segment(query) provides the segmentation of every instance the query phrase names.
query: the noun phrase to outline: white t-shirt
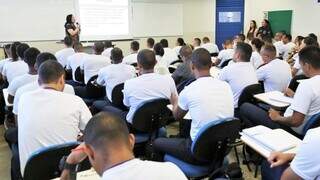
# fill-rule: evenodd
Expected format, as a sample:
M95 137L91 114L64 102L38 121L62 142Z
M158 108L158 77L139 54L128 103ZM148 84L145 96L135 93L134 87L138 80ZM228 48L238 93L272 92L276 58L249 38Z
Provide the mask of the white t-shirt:
M2 73L4 65L6 62L10 61L11 58L7 58L0 61L0 72Z
M294 110L295 111L299 112L305 115L305 118L303 124L296 128L291 128L295 131L300 134L302 134L302 132L303 128L310 117L316 114L320 113L320 85L319 87L320 81L320 75L317 75L300 83L298 87L294 96L293 101L290 107L288 107L286 111L284 116L288 117L292 115Z
M297 52L293 57L293 58L295 62L293 66L293 68L297 69L298 70L296 74L297 75L302 75L303 73L302 69L300 64L299 55Z
M279 57L280 55L284 55L280 53L282 53L282 50L284 45L282 41L278 41L273 44L275 46L277 53L277 57Z
M32 75L28 73L23 75L22 75L15 78L10 84L8 88L8 93L13 96L15 96L17 90L21 87L27 84L32 82L37 81L38 77L37 73L36 75Z
M98 75L99 70L111 64L111 60L108 57L100 55L87 55L84 59L83 63L80 68L84 70L84 78L86 85L90 78L96 75Z
M178 56L174 50L169 48L164 48L164 53L165 51L163 58L166 59L166 60L169 66L173 61L174 61L178 60Z
M84 60L84 59L88 54L81 52L80 53L76 53L68 57L67 62L66 68L72 70L72 76L74 81L76 81L75 76L75 72L78 67L80 67Z
M288 43L283 45L281 50L281 54L283 54L283 58L284 60L288 60L289 56L289 55L293 50L295 48L296 44L292 42L290 42Z
M168 59L164 59L168 57L162 56L164 57L162 57L158 55L156 55L157 64L155 65L154 69L155 73L162 75L170 74L169 70L168 69L169 64L168 63Z
M111 56L111 52L113 48L114 47L109 47L111 48L106 48L102 53L101 55L108 57L110 60Z
M123 63L128 65L132 65L133 63L137 63L137 53L133 53L125 57L124 58L122 62Z
M55 55L59 63L64 67L66 67L67 63L68 57L74 54L75 54L75 52L73 48L67 48L63 49L57 52L56 53Z
M303 140L303 141L290 165L291 169L299 176L303 179L310 180L319 180L320 178L320 156L318 155L320 146L320 128L318 127L319 128L310 129L307 133Z
M19 106L20 98L24 93L36 90L40 87L37 81L36 81L29 83L21 87L16 91L14 99L13 108L13 113L17 115L18 114L18 110ZM64 90L63 92L65 93L74 95L75 93L74 89L71 85L65 84Z
M21 172L23 174L26 163L29 157L36 151L42 148L54 145L77 141L77 137L82 129L83 130L92 116L88 108L81 98L76 96L49 89L44 89L40 88L37 90L22 94L19 105L18 122L18 139L20 160Z
M262 57L261 56L257 51L253 51L252 54L250 61L256 70L257 68L258 70L258 66L259 68L263 63Z
M189 85L181 92L179 96L178 105L182 110L189 111L192 120L190 134L191 139L194 140L199 130L204 126L210 122L232 117L234 116L234 110L232 92L230 86L225 82L219 80L212 77L203 77L198 79Z
M221 50L219 53L217 58L221 60L220 64L219 65L219 66L223 65L221 64L227 60L232 59L233 59L234 51L234 49L223 49L225 50Z
M264 82L264 86L265 92L276 91L284 92L290 82L291 78L291 69L289 64L285 61L277 59L276 59L274 60L273 60L267 64L261 67L256 71L257 75L259 81L263 81Z
M177 46L172 49L176 52L176 53L178 57L180 55L180 51L182 47L183 46Z
M135 68L132 66L124 64L120 63L122 64L112 64L108 66L101 69L98 74L97 83L106 87L106 94L109 100L112 102L112 92L113 88L117 85L125 82L125 81L133 78L137 76L136 75Z
M7 80L9 83L10 84L13 79L24 74L27 74L29 70L28 66L24 61L20 60L16 61L9 61L5 63L3 68L2 75L5 76L6 76Z
M185 180L187 179L183 173L177 166L172 163L168 162L161 162L143 161L138 159L134 159L124 163L111 168L104 172L102 178L104 180L133 180L131 179L138 180Z
M219 53L219 49L217 45L212 43L205 43L207 44L203 44L201 47L209 51L209 53Z
M130 108L129 112L127 116L127 122L132 123L133 116L139 105L149 100L161 98L170 99L172 94L177 94L176 87L174 81L171 76L167 75L161 75L154 73L147 73L149 74L144 74L136 78L128 80L125 82L123 91L124 97L123 103Z
M233 93L234 107L237 108L238 106L238 101L241 94L244 88L250 85L259 83L258 82L258 81L254 68L250 62L237 62L226 67L220 72L219 77L220 80L225 81L229 84L231 88Z

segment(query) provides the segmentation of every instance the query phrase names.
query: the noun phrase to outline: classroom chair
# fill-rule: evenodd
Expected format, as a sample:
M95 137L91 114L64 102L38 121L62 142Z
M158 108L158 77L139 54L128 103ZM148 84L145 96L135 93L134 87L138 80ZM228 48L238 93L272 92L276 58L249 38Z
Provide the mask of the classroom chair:
M76 148L79 144L78 142L73 142L69 143L58 145L47 147L40 150L32 154L30 158L29 158L25 167L23 179L26 180L46 180L53 179L59 177L60 177L61 173L59 166L60 160L64 157L62 156L66 156L70 154L72 149ZM90 162L87 159L80 164L78 171L82 171L87 170L91 168Z
M221 64L220 68L222 69L228 65L231 60L232 62L232 59L229 59L225 61Z
M298 75L294 77L293 77L290 82L288 88L295 92L298 87L300 83L299 84L298 80L308 79L309 78L304 75Z
M315 128L320 127L320 113L319 113L317 114L316 114L312 116L311 117L307 122L304 127L303 130L303 136L306 135L307 131L310 129L311 129Z
M166 133L165 126L172 116L172 112L166 107L171 102L167 99L154 99L145 102L139 106L134 114L132 122L132 126L135 132L136 143L135 141L135 152L140 155L147 153L147 156L151 156L150 159L152 158L152 143L156 138L161 137L165 137Z
M210 56L213 57L217 57L219 53L210 53Z
M72 70L70 69L65 69L65 80L72 80Z
M87 83L85 87L77 87L75 88L76 94L77 95L83 98L84 102L89 106L91 106L92 105L94 101L103 99L106 95L105 88L106 87L98 85L94 83L98 76L99 75L94 75L96 76L91 77Z
M81 71L80 67L77 67L75 71L75 79L76 81L81 82L84 84L84 75Z
M197 178L197 179L209 177L212 178L218 178L214 177L223 164L225 156L231 151L232 147L231 145L235 140L238 136L240 129L240 120L233 118L229 118L218 121L214 121L201 128L193 142L191 148L194 157L198 160L202 162L208 162L203 165L196 165L185 162L173 156L166 154L164 158L165 162L171 162L177 165L185 174L189 178Z
M176 60L170 63L170 65L172 65L176 66L184 62L180 59L179 59L177 60Z
M117 85L113 88L111 97L112 101L112 105L124 111L128 111L128 107L123 104L123 94L122 90L124 89L124 83L122 83Z

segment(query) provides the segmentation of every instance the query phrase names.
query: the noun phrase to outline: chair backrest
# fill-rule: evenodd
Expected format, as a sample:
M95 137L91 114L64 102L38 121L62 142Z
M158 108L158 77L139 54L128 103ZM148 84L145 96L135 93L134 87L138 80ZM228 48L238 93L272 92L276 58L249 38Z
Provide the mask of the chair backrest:
M240 120L233 118L225 119L214 121L201 128L194 140L192 144L191 150L195 158L201 161L214 162L218 163L219 167L221 165L225 156L229 153L231 149L231 145L236 139L239 135L240 127Z
M123 110L127 110L128 109L123 103L123 98L124 98L122 90L124 89L124 83L122 83L117 85L113 88L111 97L112 101L112 105Z
M264 92L263 88L262 88L261 84L252 84L254 85L250 85L243 89L243 90L240 96L239 95L238 106L239 108L242 104L246 103L250 103L255 104L256 102L256 98L255 100L254 95L259 94Z
M196 80L195 78L192 78L185 80L181 82L177 85L177 92L180 94L181 91L187 86Z
M215 52L217 53L210 53L210 56L213 57L217 57L219 53Z
M84 83L84 75L81 71L80 66L76 68L75 73L75 79L76 81Z
M305 135L309 129L311 129L315 128L320 127L320 113L319 113L317 114L316 114L311 117L310 118L305 125L303 129L303 135Z
M222 63L220 67L221 69L227 66L228 64L232 59L227 59L229 60L226 60Z
M172 65L171 64L168 68L168 69L171 74L174 73L177 68L178 67L176 67Z
M96 98L100 98L105 97L106 93L105 91L105 87L103 86L98 86L92 83L93 82L98 78L98 75L94 75L96 76L91 77L87 83L86 88L87 97L92 99Z
M72 70L70 69L65 69L65 79L68 80L72 80Z
M139 106L134 114L132 124L133 128L138 131L147 133L151 134L158 130L160 128L165 126L170 117L172 117L172 111L168 109L167 105L170 104L169 100L167 99L154 99L145 102Z
M299 84L298 80L301 80L309 78L304 75L298 75L292 78L288 87L289 88L293 91L295 92L298 87L300 83Z
M135 67L136 68L138 66L137 63L131 63L130 65Z
M177 60L176 60L170 63L170 65L174 65L179 63L183 63L184 62L180 59L179 59Z
M23 179L26 180L47 180L56 178L60 176L61 172L59 168L59 163L63 156L66 156L70 154L72 149L76 148L79 144L80 143L74 142L70 143L68 143L60 145L57 145L45 148L38 151L32 154L30 158L28 160L25 167ZM89 170L90 167L85 168Z

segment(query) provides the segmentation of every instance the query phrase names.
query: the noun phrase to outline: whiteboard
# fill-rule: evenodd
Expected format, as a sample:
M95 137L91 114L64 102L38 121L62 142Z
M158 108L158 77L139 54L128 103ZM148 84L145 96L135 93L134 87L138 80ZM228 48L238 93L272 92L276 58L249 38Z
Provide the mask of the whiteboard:
M71 14L75 14L75 0L0 0L0 21L1 25L0 34L0 42L13 41L42 41L59 40L63 39L65 35L64 24L66 15ZM161 0L157 0L156 2L137 2L133 1L131 4L132 12L130 20L131 22L131 29L133 37L167 36L174 36L183 35L183 5L180 3L162 3Z
M174 36L183 35L183 5L179 4L167 3L169 4L161 3L144 3L136 2L132 4L133 8L133 19L132 28L134 37L138 37L161 36Z
M23 41L56 40L63 39L65 35L64 26L66 14L74 14L74 0L0 0L0 21L1 25L0 34L0 41Z

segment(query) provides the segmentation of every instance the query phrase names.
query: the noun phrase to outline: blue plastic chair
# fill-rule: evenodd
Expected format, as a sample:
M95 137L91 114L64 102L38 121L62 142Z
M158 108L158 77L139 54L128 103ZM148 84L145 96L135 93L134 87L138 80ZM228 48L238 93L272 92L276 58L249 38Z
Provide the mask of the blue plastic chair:
M60 177L61 173L59 166L60 161L64 155L65 156L66 156L70 154L72 149L76 148L79 144L78 142L72 142L70 143L69 143L58 145L51 146L43 148L33 153L28 160L25 167L23 179L26 180L46 180L53 179L59 177ZM87 160L83 161L80 166L81 166L79 171L83 171L91 168L90 162Z
M303 135L305 135L309 129L316 128L316 127L320 127L320 113L313 115L307 122L304 127L303 130Z
M185 162L175 157L168 154L165 155L164 160L176 164L185 174L189 178L202 178L214 176L214 171L222 167L225 156L229 153L232 148L232 144L238 136L240 129L240 121L234 118L231 118L218 121L214 121L201 128L197 135L192 144L191 150L194 158L202 162L209 162L202 165L196 165Z

